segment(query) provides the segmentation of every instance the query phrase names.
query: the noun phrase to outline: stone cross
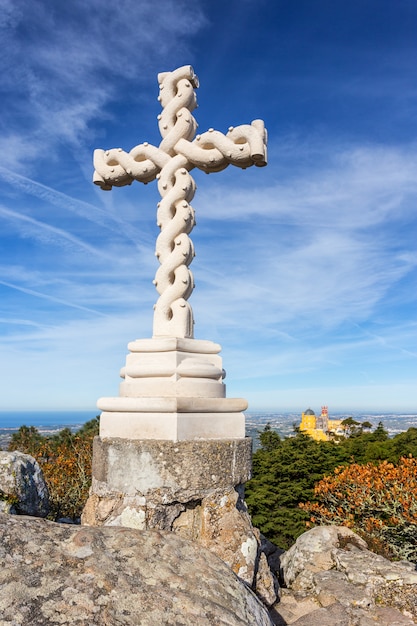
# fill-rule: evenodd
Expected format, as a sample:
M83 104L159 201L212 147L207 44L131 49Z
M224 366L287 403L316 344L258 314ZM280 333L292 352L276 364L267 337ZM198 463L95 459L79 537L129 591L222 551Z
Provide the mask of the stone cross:
M197 122L191 113L197 106L195 90L198 86L198 79L192 67L187 65L170 72L160 73L158 77L160 92L159 100L164 110L158 117L162 140L158 148L146 142L138 145L127 153L120 148L108 150L94 150L94 182L104 190L109 190L114 186L130 185L135 179L145 184L157 178L161 200L158 204L157 221L160 231L156 244L156 255L160 263L154 282L159 295L154 311L153 337L193 338L193 313L188 301L194 287L193 277L189 267L194 255L194 248L189 236L195 223L194 210L190 204L196 189L195 183L189 172L195 167L207 173L220 171L232 164L244 169L252 165L266 166L266 133L263 120L255 120L249 125L230 127L226 135L211 128L205 133L196 136Z
M196 106L195 90L199 81L189 65L171 72L159 74L161 113L158 117L162 141L158 147L143 142L128 153L120 149L96 150L94 182L104 189L130 184L134 179L146 183L157 178L161 200L158 205L157 219L160 229L156 244L156 255L161 263L154 280L159 296L155 308L153 338L130 341L125 365L120 372L119 397L101 397L96 404L101 409L100 434L94 441L91 491L83 513L82 524L124 526L140 529L170 530L192 539L216 553L253 589L259 580L266 581L265 588L274 590L274 583L268 570L243 499L243 485L250 478L252 440L245 436L246 399L226 397L225 373L220 355L221 346L208 340L193 339L193 316L188 300L194 285L189 266L194 255L190 234L195 223L191 202L195 191L195 183L189 172L195 167L209 173L219 171L231 164L244 168L253 165L266 165L266 131L261 120L230 129L226 135L212 129L195 137L197 125L191 113Z

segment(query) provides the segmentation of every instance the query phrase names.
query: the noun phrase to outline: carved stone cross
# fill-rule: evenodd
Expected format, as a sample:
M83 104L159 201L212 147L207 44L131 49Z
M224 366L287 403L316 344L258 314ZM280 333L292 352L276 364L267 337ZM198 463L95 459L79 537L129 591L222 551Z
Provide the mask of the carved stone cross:
M158 117L162 141L158 147L145 143L137 145L128 153L120 149L94 150L94 182L105 190L130 184L135 180L147 183L157 178L161 200L158 204L157 223L161 230L156 243L156 253L160 266L156 273L154 284L160 296L154 308L153 338L166 337L193 338L193 313L188 301L194 287L193 277L189 267L194 255L193 245L189 237L195 223L194 210L190 204L195 192L195 183L189 172L195 167L207 173L221 171L231 164L242 168L266 165L266 131L262 120L255 120L249 125L230 127L226 135L212 129L196 137L197 122L191 113L197 106L194 88L198 88L198 80L191 66L183 66L173 71L159 74L160 95L158 99L164 109Z

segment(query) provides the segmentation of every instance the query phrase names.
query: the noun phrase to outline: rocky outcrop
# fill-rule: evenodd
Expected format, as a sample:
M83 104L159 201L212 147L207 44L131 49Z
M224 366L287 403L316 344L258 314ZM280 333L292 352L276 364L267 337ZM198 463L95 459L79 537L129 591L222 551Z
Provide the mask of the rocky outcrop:
M220 559L206 549L171 532L129 529L121 527L82 527L68 526L33 518L0 514L0 605L2 626L50 626L55 625L88 626L153 626L157 624L182 626L272 626L267 610L256 597Z
M143 530L150 529L172 531L207 548L219 557L270 606L276 601L278 585L261 550L259 532L253 525L244 501L243 484L248 480L250 473L251 443L250 439L179 441L104 439L96 437L94 441L92 487L82 515L82 524L88 526L122 526Z
M23 514L38 517L44 517L48 514L49 508L49 496L47 487L41 470L36 460L30 456L17 451L10 452L0 451L0 511L17 514Z
M274 606L274 623L278 625L315 626L371 626L375 624L382 626L409 626L417 623L417 573L415 565L405 562L392 562L369 551L365 542L357 535L345 527L324 526L314 528L300 536L292 547L280 557L280 572L284 587L281 591L281 601Z
M316 527L300 536L286 553L278 550L253 527L244 502L241 486L220 485L189 494L179 501L176 497L188 485L172 480L168 485L174 494L164 493L164 506L159 508L149 495L168 487L150 486L146 494L113 494L111 498L93 494L94 506L84 512L95 525L107 520L107 526L89 527L69 527L22 515L47 515L47 491L40 468L33 458L18 452L0 452L0 509L21 515L0 515L0 622L2 626L49 626L54 624L120 626L165 624L169 625L288 626L409 626L417 624L417 570L415 565L405 562L392 562L369 551L366 542L346 527ZM246 579L264 603L260 602L242 580ZM144 479L140 471L130 475ZM215 473L208 478L215 482Z

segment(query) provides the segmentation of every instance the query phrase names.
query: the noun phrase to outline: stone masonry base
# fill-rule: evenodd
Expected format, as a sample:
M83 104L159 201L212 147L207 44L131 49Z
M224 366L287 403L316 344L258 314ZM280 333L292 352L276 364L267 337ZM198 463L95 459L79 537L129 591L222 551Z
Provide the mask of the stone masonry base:
M250 478L252 442L250 438L223 440L202 440L173 442L165 440L132 440L96 437L94 441L92 486L82 517L82 524L92 526L105 525L122 526L140 529L157 529L173 531L208 548L229 565L236 574L257 591L268 605L276 599L276 589L264 555L260 550L259 532L253 527L244 500L244 483Z

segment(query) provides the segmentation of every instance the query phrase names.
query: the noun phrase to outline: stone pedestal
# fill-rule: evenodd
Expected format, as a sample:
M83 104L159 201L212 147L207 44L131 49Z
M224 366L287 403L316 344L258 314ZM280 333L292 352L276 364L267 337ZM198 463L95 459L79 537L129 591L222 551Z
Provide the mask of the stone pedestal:
M83 515L83 523L169 529L196 540L212 549L246 581L253 586L264 561L259 555L259 545L243 500L243 485L249 477L251 466L251 442L245 439L245 399L227 398L219 344L193 338L193 314L188 300L194 288L194 279L189 267L194 256L194 247L189 236L195 224L194 208L190 205L197 187L189 172L196 167L208 173L220 171L230 164L240 167L265 166L267 134L262 120L255 120L249 125L230 127L227 136L213 129L194 138L198 125L191 113L197 106L195 91L199 81L191 66L184 66L172 71L158 74L162 112L158 117L162 140L158 147L145 143L137 145L128 153L121 149L95 150L94 182L105 190L129 184L135 179L144 183L157 179L161 199L158 204L157 223L160 228L155 251L160 265L153 280L159 296L154 308L153 338L138 340L129 344L129 353L122 371L119 398L101 398L97 403L102 412L100 422L100 437L95 440L92 490Z
M242 412L248 407L245 399L226 398L226 388L223 382L225 376L220 355L221 346L210 341L169 337L137 340L130 343L125 367L120 371L124 381L120 386L120 395L116 398L101 398L97 404L102 411L100 423L100 437L119 437L127 439L152 439L178 441L201 439L245 438L245 418Z
M140 529L156 529L173 531L210 549L226 562L242 579L252 585L255 579L259 556L259 538L252 524L243 499L243 485L250 477L252 442L250 438L189 441L135 440L96 437L94 441L92 488L82 516L82 524L92 526L103 525L122 526Z
M237 575L255 589L258 581L262 580L262 596L275 599L274 582L260 550L259 532L253 528L244 500L244 483L250 478L251 468L252 440L245 437L245 418L242 412L248 405L244 399L227 399L219 345L209 341L179 338L156 338L130 342L126 364L121 373L120 397L102 398L97 403L102 412L100 422L100 436L94 439L92 488L82 516L82 524L91 526L104 525L173 531L208 548L229 565ZM269 589L265 588L265 580L269 581Z

